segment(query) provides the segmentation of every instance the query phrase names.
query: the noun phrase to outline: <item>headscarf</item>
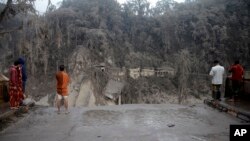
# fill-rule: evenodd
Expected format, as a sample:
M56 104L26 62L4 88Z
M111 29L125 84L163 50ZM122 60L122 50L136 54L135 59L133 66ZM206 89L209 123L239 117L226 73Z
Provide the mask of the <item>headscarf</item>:
M19 62L22 66L22 71L21 69L22 73L22 81L26 81L27 79L26 67L25 60L23 57L19 57L18 60Z

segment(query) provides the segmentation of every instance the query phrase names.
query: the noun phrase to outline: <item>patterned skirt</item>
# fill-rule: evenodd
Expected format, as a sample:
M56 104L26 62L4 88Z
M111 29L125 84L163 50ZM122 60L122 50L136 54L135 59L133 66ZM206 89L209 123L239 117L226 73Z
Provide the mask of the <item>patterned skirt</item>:
M23 92L22 91L22 87L18 86L17 86L15 90L15 86L14 86L10 84L9 89L9 94L10 98L9 103L10 101L10 107L13 108L18 108L20 104L24 98Z

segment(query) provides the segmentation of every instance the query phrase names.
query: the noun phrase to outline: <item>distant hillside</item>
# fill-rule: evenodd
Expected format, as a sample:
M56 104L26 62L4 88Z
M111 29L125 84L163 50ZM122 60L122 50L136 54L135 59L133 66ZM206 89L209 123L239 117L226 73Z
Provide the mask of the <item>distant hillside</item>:
M4 70L19 56L23 56L27 58L27 66L29 74L33 81L41 81L45 82L54 80L54 74L59 64L65 64L69 73L76 75L88 75L88 71L93 65L104 63L108 66L117 67L134 68L138 67L143 68L173 67L177 72L176 77L167 82L174 86L174 93L178 94L178 89L183 86L192 92L196 90L195 95L202 93L197 85L210 79L206 77L202 78L198 78L194 75L189 75L197 73L204 75L208 73L214 59L219 59L224 66L228 67L235 59L239 59L244 66L249 66L250 60L250 25L249 10L250 1L244 0L231 1L225 0L195 0L183 3L176 3L171 0L160 0L155 7L150 8L149 3L145 0L128 0L127 4L121 5L114 0L64 0L60 8L56 9L52 9L42 16L31 15L31 14L17 16L23 20L23 30L0 37L0 50L5 52L1 58L1 63L0 70ZM164 88L169 94L171 90ZM133 94L137 96L138 92ZM46 78L41 80L38 78Z

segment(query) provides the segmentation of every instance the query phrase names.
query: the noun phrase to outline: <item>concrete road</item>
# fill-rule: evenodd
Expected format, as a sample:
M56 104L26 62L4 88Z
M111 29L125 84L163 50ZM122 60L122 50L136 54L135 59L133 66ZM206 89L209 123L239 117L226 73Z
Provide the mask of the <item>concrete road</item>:
M61 114L59 115L55 112L56 108L49 108L41 107L32 112L26 117L0 133L0 141L229 141L229 124L240 124L240 120L206 106L202 104L191 107L171 104L165 104L163 105L133 105L111 106L88 108L71 108L69 114Z

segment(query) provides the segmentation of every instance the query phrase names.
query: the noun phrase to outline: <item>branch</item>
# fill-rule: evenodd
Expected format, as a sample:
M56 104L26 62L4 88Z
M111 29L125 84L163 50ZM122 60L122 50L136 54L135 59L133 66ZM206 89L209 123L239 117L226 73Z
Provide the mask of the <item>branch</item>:
M6 5L3 10L0 14L0 23L1 23L8 13L8 12L11 8L10 9L12 2L12 0L8 0L6 4Z
M34 9L33 5L35 0L21 0L23 1L18 0L12 1L14 0L8 0L3 10L2 12L1 10L0 17L0 23L3 22L4 19L9 16L14 16L18 14L19 13L24 13L30 11L34 13L35 10Z

